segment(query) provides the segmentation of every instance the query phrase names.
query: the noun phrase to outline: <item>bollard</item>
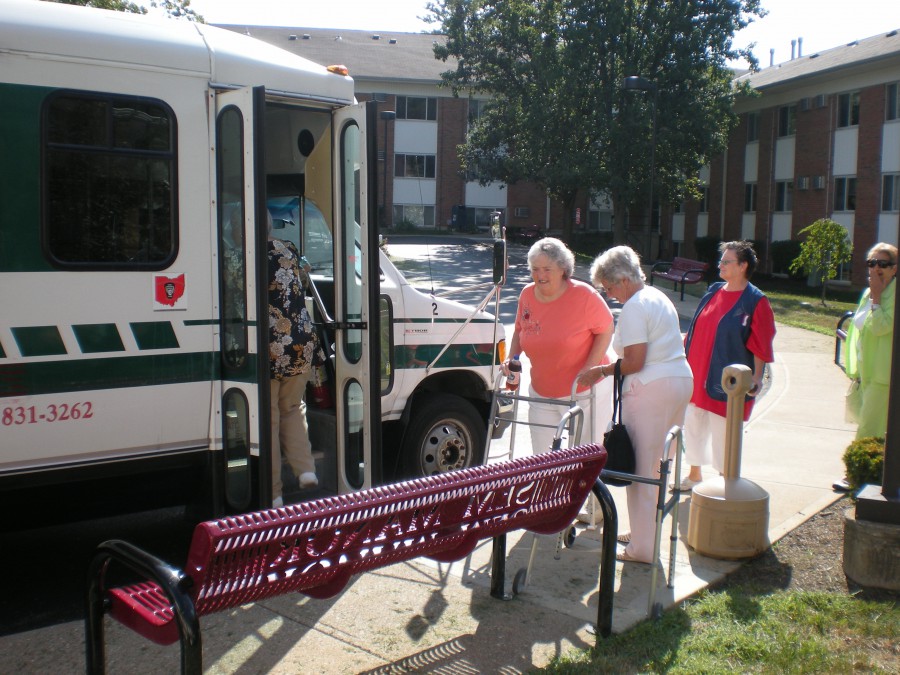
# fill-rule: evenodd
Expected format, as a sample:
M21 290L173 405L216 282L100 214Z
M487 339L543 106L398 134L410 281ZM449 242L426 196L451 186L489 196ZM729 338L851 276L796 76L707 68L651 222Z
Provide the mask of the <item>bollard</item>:
M740 477L742 445L744 400L752 385L751 369L741 364L734 364L723 369L722 385L728 397L726 411L725 463L723 476L705 480L693 488L689 518L687 544L701 555L723 559L739 559L757 556L768 548L769 495L759 485Z

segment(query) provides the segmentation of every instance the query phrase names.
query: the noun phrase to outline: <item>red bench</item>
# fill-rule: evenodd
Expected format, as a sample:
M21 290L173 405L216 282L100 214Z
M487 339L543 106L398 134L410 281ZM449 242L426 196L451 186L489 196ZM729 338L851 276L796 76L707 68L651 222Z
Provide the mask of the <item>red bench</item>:
M686 284L698 283L704 280L710 264L688 258L676 257L671 262L665 261L658 262L653 265L650 272L650 283L652 287L654 278L664 279L674 282L674 289L678 291L678 285L681 284L681 291L680 300L684 301L684 289Z
M571 525L591 489L600 501L604 517L597 630L604 637L611 633L617 517L610 493L598 479L606 460L606 452L600 445L586 445L496 464L471 468L294 505L203 522L196 526L184 569L179 569L124 541L112 540L100 544L89 566L86 618L86 660L88 673L105 673L104 617L106 613L144 637L164 646L180 640L182 673L201 673L202 661L199 617L278 595L299 592L314 598L328 598L340 592L353 575L422 556L446 563L466 557L482 539L494 537L490 595L505 599L505 533L523 528L542 535L559 532ZM111 561L124 566L145 579L130 585L108 589L104 581Z

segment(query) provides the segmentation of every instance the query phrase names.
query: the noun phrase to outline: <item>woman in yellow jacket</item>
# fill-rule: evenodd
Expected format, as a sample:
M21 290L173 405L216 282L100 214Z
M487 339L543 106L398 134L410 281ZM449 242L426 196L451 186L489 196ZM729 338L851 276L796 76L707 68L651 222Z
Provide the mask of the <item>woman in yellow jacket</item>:
M857 439L869 437L884 437L886 432L893 337L897 259L898 247L884 243L878 243L869 250L866 262L869 272L869 287L864 291L848 331L844 347L844 360L847 374L852 379L859 381L859 398Z

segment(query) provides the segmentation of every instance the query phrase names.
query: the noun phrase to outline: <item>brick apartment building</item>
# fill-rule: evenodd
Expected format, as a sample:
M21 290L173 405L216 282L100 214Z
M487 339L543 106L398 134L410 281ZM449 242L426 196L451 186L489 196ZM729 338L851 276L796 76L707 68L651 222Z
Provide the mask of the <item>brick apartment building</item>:
M855 246L853 263L841 272L845 278L864 280L863 258L866 250L878 240L897 244L900 221L900 33L892 31L808 56L797 49L790 60L738 76L749 82L759 95L736 101L739 123L731 133L727 151L702 171L703 199L678 205L659 204L659 242L643 256L696 255L694 240L705 235L722 239L748 238L760 242L765 268L772 269L766 255L769 243L798 237L797 232L818 218L829 217L845 226ZM462 173L455 148L464 141L468 118L479 113L480 99L455 96L440 84L440 73L453 67L433 58L433 45L440 35L254 26L221 26L276 45L321 64L345 64L355 80L358 100L377 100L379 116L376 140L379 150L377 203L385 226L405 220L422 227L485 226L491 211L500 211L508 228L536 226L544 230L560 230L564 218L571 218L576 230L611 231L612 208L603 195L582 195L569 215L536 184L480 186Z
M730 135L728 149L703 172L704 199L685 204L663 220L663 238L670 237L675 251L693 255L692 241L699 236L712 236L727 240L746 237L765 244L796 238L799 231L819 218L831 218L845 227L854 245L853 262L842 271L842 276L858 285L866 278L864 259L867 249L879 240L897 244L900 219L900 35L896 30L807 56L797 48L789 61L738 77L749 82L758 95L735 102L740 121Z

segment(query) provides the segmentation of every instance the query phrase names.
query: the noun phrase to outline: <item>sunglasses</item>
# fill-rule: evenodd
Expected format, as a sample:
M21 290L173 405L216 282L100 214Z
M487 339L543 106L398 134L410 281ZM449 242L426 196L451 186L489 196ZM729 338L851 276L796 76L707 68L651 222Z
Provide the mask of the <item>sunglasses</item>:
M876 259L868 259L866 262L867 267L871 268L878 267L882 269L893 267L897 264L891 261Z

